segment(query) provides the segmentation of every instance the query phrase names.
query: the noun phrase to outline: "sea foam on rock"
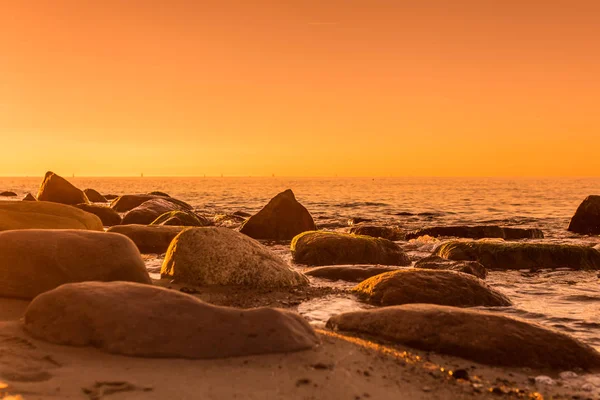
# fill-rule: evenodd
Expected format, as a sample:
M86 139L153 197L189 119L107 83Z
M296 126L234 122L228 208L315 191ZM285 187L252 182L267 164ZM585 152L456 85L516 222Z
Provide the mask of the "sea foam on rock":
M571 220L569 225L568 230L577 233L589 235L600 235L600 195L590 195L579 206Z
M109 228L106 232L118 233L126 236L131 239L142 253L152 253L161 254L166 252L173 239L187 227L179 226L145 225L119 225Z
M8 230L31 229L64 229L103 230L103 225L100 219L95 215L86 212L74 207L57 203L42 201L4 201L0 203L0 231Z
M192 228L182 231L172 242L167 252L161 271L162 277L173 278L178 282L199 285L240 285L254 287L288 287L308 284L308 280L304 275L292 270L285 261L255 240L238 232L226 228L212 227Z
M415 239L422 236L440 237L441 236L465 238L477 239L488 238L499 238L509 240L544 238L543 232L538 229L532 229L492 226L440 226L421 229L407 233L406 240Z
M488 269L506 270L558 268L568 268L580 270L600 270L600 253L589 247L559 244L493 242L489 241L451 241L442 244L436 249L435 254L443 258L454 260L465 260L478 261Z
M82 203L90 203L84 192L77 188L65 179L58 175L50 171L48 171L45 175L44 179L39 189L37 197L38 201L48 201L70 205L74 205Z
M512 303L506 296L489 286L483 281L471 275L459 272L443 270L415 269L413 268L384 273L370 278L362 282L352 290L359 296L370 303L383 306L390 305L398 305L410 303L427 303L463 307L488 306L508 306Z
M74 206L82 210L95 215L99 217L102 222L104 226L112 226L121 224L122 219L120 215L115 211L109 207L105 206L90 204L79 204Z
M316 333L300 315L287 311L271 308L258 308L247 310L214 306L203 302L192 296L164 288L121 282L108 283L89 282L68 284L38 296L27 308L24 320L25 330L36 338L57 344L76 346L95 346L107 352L130 356L151 357L174 357L194 359L216 358L296 351L311 349L319 343Z
M449 270L471 274L481 279L485 279L487 276L487 270L482 264L476 261L457 261L449 260L435 255L431 255L416 262L414 266L416 268L443 270Z
M528 322L493 313L476 310L428 304L408 304L406 305L346 313L332 317L327 324L329 328L341 331L361 333L409 346L418 349L456 356L490 365L539 368L550 368L561 370L576 368L591 369L600 368L600 354L592 348L565 334Z
M404 266L410 265L411 261L403 250L395 243L386 239L334 232L317 231L303 232L291 241L291 250L293 258L296 263L315 266L343 264L375 264Z
M86 281L129 281L143 283L152 283L139 252L132 241L124 236L109 233L79 230L29 230L21 230L0 232L0 297L10 297L30 299L44 292L66 283Z

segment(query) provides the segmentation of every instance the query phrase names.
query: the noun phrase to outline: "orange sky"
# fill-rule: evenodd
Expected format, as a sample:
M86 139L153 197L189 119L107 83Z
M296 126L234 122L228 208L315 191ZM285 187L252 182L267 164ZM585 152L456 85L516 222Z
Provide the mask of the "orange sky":
M132 0L72 1L60 0L0 1L0 175L42 175L48 168L64 175L191 175L370 176L600 175L600 1L488 0L405 0L242 0L234 1Z

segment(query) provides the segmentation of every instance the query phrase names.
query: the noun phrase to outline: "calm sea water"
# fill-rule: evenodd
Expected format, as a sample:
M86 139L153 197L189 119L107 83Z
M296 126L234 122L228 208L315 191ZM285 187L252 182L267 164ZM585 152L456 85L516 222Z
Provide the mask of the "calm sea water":
M289 188L293 189L297 197L309 210L321 228L342 230L347 228L349 218L365 218L379 224L400 226L409 229L438 225L461 224L490 224L541 228L546 236L545 242L566 243L592 246L600 243L600 237L583 237L566 231L569 220L580 203L588 194L600 194L600 178L518 178L255 178L75 178L69 179L80 188L93 188L105 194L144 193L154 190L164 191L191 204L198 210L207 215L237 211L256 212L277 193ZM516 303L513 307L494 310L533 320L569 333L600 349L600 281L598 272L544 271L534 274L516 271L490 273L487 282L507 294ZM323 323L331 314L366 307L351 297L336 297L316 300L300 305L300 312L317 325ZM0 178L0 191L11 190L23 196L28 192L36 194L41 178ZM427 256L439 242L428 238L409 242L399 242L414 259ZM272 249L291 262L288 247L278 245ZM161 260L151 260L149 266L154 270ZM329 282L314 280L314 284L333 285Z

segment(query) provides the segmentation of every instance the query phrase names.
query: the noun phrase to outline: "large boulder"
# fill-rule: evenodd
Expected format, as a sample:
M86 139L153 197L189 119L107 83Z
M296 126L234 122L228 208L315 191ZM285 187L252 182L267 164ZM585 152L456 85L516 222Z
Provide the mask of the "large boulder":
M463 260L478 261L488 269L507 270L557 268L567 268L589 270L600 270L600 253L589 247L571 245L531 243L516 243L481 241L451 241L442 244L436 249L435 254L443 258L454 260Z
M163 225L186 226L192 226L199 227L208 226L212 225L211 221L190 211L171 211L161 215L152 222L151 225Z
M415 239L422 236L441 237L439 236L478 239L487 238L500 238L508 240L543 238L544 236L542 231L538 229L514 228L494 226L442 226L440 227L431 227L410 232L406 234L406 240Z
M540 368L551 368L559 370L567 370L579 368L592 369L600 367L600 354L590 347L565 334L528 322L493 313L476 310L426 304L408 304L406 305L346 313L332 317L327 324L329 328L341 331L361 333L402 344L413 348L456 356L482 363L501 366Z
M14 192L10 191L2 191L4 192L0 192L0 197L15 197L18 195Z
M100 232L77 230L35 230L0 231L0 297L10 297L30 299L44 292L66 283L88 281L129 281L143 283L152 283L139 252L132 241L122 235Z
M99 217L102 222L104 226L112 226L121 224L122 217L115 211L109 207L105 206L89 204L79 204L74 206L82 210L95 215Z
M256 239L290 240L302 232L315 230L316 227L312 217L305 207L297 201L292 190L288 189L274 197L265 207L256 214L250 217L240 228L240 232Z
M139 206L126 213L122 221L123 224L138 224L147 225L151 224L162 215L174 211L181 211L180 206L163 198L154 198L143 203Z
M29 229L66 229L103 230L103 225L100 219L96 216L71 206L56 203L39 201L8 201L0 203L0 231L8 230Z
M410 303L426 303L462 307L489 306L508 306L512 304L507 297L489 286L483 281L471 275L454 271L419 269L406 269L381 274L370 278L362 282L352 290L359 296L370 303L383 306L390 305L398 305Z
M340 280L352 282L361 282L373 276L392 271L398 270L398 267L393 266L375 265L337 265L333 266L322 266L303 269L303 274L311 276L331 280Z
M363 235L387 239L392 241L405 240L405 232L396 227L380 226L376 225L362 224L354 225L350 228L350 234Z
M151 357L175 357L192 359L219 358L281 352L290 352L311 349L319 343L318 335L300 315L287 311L271 308L258 308L247 310L215 306L205 303L194 297L183 293L158 287L121 282L107 283L89 282L65 285L37 297L27 308L24 319L25 330L36 338L57 344L76 346L95 346L107 352L130 356Z
M600 195L590 195L579 206L571 220L569 225L568 230L577 233L589 235L600 235Z
M172 242L167 252L161 271L162 277L173 278L179 282L197 285L240 285L254 287L285 287L303 285L308 284L308 279L303 275L291 269L283 260L256 241L238 232L226 228L210 227L203 228L190 228L180 233Z
M24 201L37 201L37 200L31 193L27 193L25 197L21 200Z
M402 266L411 264L410 260L404 251L395 243L386 239L333 232L316 231L302 233L294 238L291 243L291 250L293 258L296 263L314 266L344 264L377 264Z
M173 209L186 210L192 210L192 206L180 200L168 197L153 195L123 195L118 197L111 202L111 208L118 212L127 212L139 206L145 202L150 200L157 199L161 199L173 203L179 207Z
M449 270L471 274L481 279L485 279L487 276L487 270L482 264L476 261L456 261L450 260L434 255L422 259L416 262L414 268L444 270Z
M108 200L101 194L97 191L93 189L88 188L83 191L89 200L90 202L97 203L106 203Z
M77 188L69 182L55 173L48 171L45 175L44 179L39 189L37 197L38 201L46 201L72 205L83 203L90 203L84 192Z
M129 237L135 244L141 253L152 253L161 254L166 252L173 239L187 227L180 226L140 225L117 225L108 229L107 232L118 233Z

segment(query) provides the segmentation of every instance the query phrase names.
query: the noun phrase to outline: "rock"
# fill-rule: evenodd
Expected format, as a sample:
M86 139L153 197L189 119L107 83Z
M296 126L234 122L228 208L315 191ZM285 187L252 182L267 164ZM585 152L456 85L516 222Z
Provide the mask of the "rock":
M199 227L211 225L211 221L203 217L199 216L192 212L188 211L171 211L161 215L155 220L150 225L163 225L186 226L195 226Z
M158 197L151 200L146 201L139 206L127 212L123 218L122 224L141 224L148 225L164 214L174 211L182 211L182 208L178 205L163 198Z
M350 234L363 235L374 237L387 239L393 241L404 240L405 234L403 231L395 227L390 227L373 225L361 224L350 227Z
M89 188L84 190L85 195L86 195L90 202L97 203L104 203L108 202L108 200L98 192L95 190Z
M413 269L406 269L384 273L370 278L357 285L353 290L357 295L370 303L378 305L398 305L410 303L426 303L462 307L489 306L508 306L512 304L507 297L489 286L483 281L471 275L458 272L443 270Z
M239 226L246 220L246 218L239 216L231 214L216 214L213 219L215 225L218 226L234 227Z
M484 280L487 276L487 271L483 265L476 261L454 261L446 259L434 255L422 259L415 263L414 267L424 269L449 270L470 274Z
M31 193L27 193L27 195L21 200L24 201L37 201L37 200Z
M192 210L192 206L180 200L172 198L167 198L162 196L150 195L124 195L114 199L111 203L111 208L118 212L127 212L139 206L145 202L150 200L159 199L165 201L170 202L178 206L176 209L185 210Z
M581 234L592 235L600 235L600 195L590 195L579 206L571 220L568 229L569 231Z
M290 240L300 233L307 231L315 230L316 226L310 213L296 199L292 190L288 189L274 197L265 207L256 214L250 217L240 228L240 232L256 239L286 240Z
M108 194L103 196L107 199L106 200L110 201L118 198L120 196L112 194Z
M10 191L3 191L5 192L0 192L0 196L3 197L15 197L18 195L14 192Z
M103 226L101 220L96 216L71 206L56 203L40 201L4 201L0 203L0 231L8 230L29 229L66 229L103 230Z
M375 265L345 265L341 266L325 266L309 268L306 269L302 272L307 275L330 280L341 280L353 282L361 282L373 276L383 273L397 270L398 268L393 266Z
M162 277L173 278L179 282L197 285L241 285L253 287L288 287L308 284L308 280L305 276L291 269L283 260L256 241L238 232L225 228L207 227L205 228L190 228L180 233L173 241L167 252L161 271Z
M141 253L148 253L161 254L166 252L173 239L182 231L187 228L180 226L143 225L119 225L108 228L107 232L118 233L129 237L136 245Z
M170 198L171 196L169 194L159 191L153 191L147 194L151 195Z
M406 234L406 240L416 239L421 236L425 236L438 237L442 236L453 237L477 239L488 238L500 238L508 240L512 240L538 238L543 238L544 236L542 231L538 229L513 228L493 226L443 226L441 227L433 227L417 230Z
M151 283L143 261L133 242L124 236L109 233L77 230L33 230L0 231L0 297L11 297L29 299L65 283L88 281L130 281L142 283Z
M600 354L589 346L585 345L565 334L521 320L494 313L477 310L426 304L408 304L397 306L347 313L331 317L326 326L341 331L358 332L423 350L452 355L486 364L505 366L560 369L577 368L587 369L600 367Z
M258 308L247 310L214 306L203 302L192 296L175 291L153 286L121 282L108 283L89 282L64 285L38 297L27 308L24 320L24 329L35 338L57 344L76 346L95 346L110 353L143 357L175 357L192 359L221 358L269 353L290 352L310 349L320 343L316 333L300 315L287 311L271 308Z
M592 248L598 251L600 251L600 244L596 245Z
M478 261L488 269L507 270L557 268L567 268L589 270L600 270L600 253L589 247L557 244L525 243L513 243L482 241L450 241L440 245L434 253L440 257L452 260L463 260Z
M79 204L74 206L87 212L95 215L99 217L102 222L103 226L109 226L120 225L122 220L120 215L115 211L109 207L105 206L96 205L88 204Z
M344 264L359 264L410 265L411 261L401 248L395 243L386 239L333 232L317 231L303 233L295 237L291 243L291 250L293 258L296 263L314 266Z
M249 217L253 214L247 213L249 212L240 211L236 211L231 215L235 216L244 218L244 219Z
M39 189L37 197L38 201L47 201L71 205L83 203L89 203L87 196L79 189L60 176L48 171L45 175L44 179Z

